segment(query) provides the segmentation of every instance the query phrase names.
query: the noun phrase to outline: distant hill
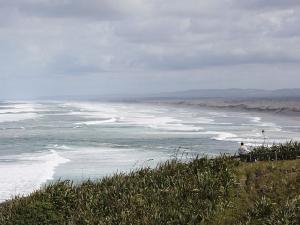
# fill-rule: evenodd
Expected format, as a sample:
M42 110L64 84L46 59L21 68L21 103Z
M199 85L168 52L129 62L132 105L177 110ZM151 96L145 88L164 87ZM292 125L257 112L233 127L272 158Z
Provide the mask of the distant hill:
M300 99L300 89L294 88L296 89L283 89L273 90L251 89L207 89L191 90L171 92L166 92L147 94L117 94L95 95L73 95L53 96L49 96L41 97L35 100L79 100L102 101L133 101L146 100L173 99L177 99L187 100L191 99L212 98L235 99L258 99L256 98L270 99L274 98L279 99L296 99Z
M171 98L184 99L207 98L300 98L300 88L298 89L283 89L273 90L251 89L207 89L191 90L175 92L167 92L153 95L150 97L159 98Z

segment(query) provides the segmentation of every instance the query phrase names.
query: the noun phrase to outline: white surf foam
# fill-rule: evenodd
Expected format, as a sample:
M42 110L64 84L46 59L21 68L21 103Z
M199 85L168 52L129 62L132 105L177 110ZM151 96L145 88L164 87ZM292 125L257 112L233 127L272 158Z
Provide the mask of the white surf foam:
M212 139L220 141L227 141L229 139L238 137L236 136L238 135L229 132L213 131L208 131L204 132L201 132L201 134L216 135L218 136L213 136Z
M59 155L56 151L52 150L46 154L39 153L5 156L0 158L0 201L3 201L9 199L13 196L18 195L27 195L40 187L40 185L48 180L52 179L56 168L60 164L68 162L69 160Z
M189 124L184 124L182 120L176 119L171 117L161 116L142 116L144 117L138 116L134 116L136 117L130 117L124 118L124 122L131 125L136 125L150 128L158 130L173 131L191 132L195 132L203 129L202 127L196 126Z
M257 123L261 121L261 117L252 117L250 118L251 122Z
M198 117L193 120L196 122L202 124L214 124L215 120L211 118L203 117Z
M113 123L117 122L117 118L109 118L111 119L102 120L98 120L88 121L75 123L75 125L96 125L109 123Z
M0 114L0 123L7 122L13 122L25 120L29 119L33 119L37 117L37 114L35 113L23 113L19 114L19 113L17 114Z
M72 112L69 113L72 115L77 115L82 116L86 118L111 118L118 117L118 114L122 111L119 111L120 109L117 104L110 104L100 103L80 102L69 102L71 103L62 104L66 107L74 107L79 109L79 113L78 111Z
M0 113L22 113L31 112L35 111L33 106L35 105L31 104L10 104L5 107L0 109Z
M0 108L0 123L3 122L13 122L30 119L37 117L36 109L36 105L32 103L16 103L10 102L6 107L2 108Z
M85 118L94 119L90 121L85 121L74 124L77 125L96 125L108 123L114 123L119 122L123 124L127 124L133 126L141 126L158 130L171 131L192 132L196 132L201 130L204 128L192 124L186 123L180 119L175 118L171 116L165 116L166 111L162 110L154 109L146 105L135 105L113 104L108 105L103 103L70 103L66 106L76 107L81 110L78 112L70 112L74 115L78 115ZM208 118L200 118L198 123L209 123L214 121ZM95 120L100 119L102 120Z
M67 146L68 150L60 152L62 155L71 160L70 163L63 165L63 169L61 171L57 171L57 175L62 178L68 179L72 177L84 179L85 178L94 178L98 179L99 177L108 175L118 171L124 172L132 170L136 166L140 167L148 165L151 166L156 166L159 162L167 160L169 157L169 155L163 152L151 151L146 151L142 149L131 148L127 146L123 145L112 145L107 144L107 146L103 145L95 146ZM66 147L58 146L54 149L63 149ZM68 171L66 175L65 171Z
M203 130L203 128L198 126L197 127L190 125L180 124L182 123L171 124L165 123L167 124L151 124L147 125L149 128L161 130L172 131L190 132L198 132L202 130Z
M267 122L263 121L261 117L251 117L249 118L252 123L243 123L239 125L244 126L250 126L261 127L261 129L266 129L270 131L275 131L279 132L282 131L282 127L277 124L273 122Z
M48 149L63 150L71 150L71 148L69 146L65 145L61 145L53 144L55 145L52 144L50 145L48 145L47 148Z

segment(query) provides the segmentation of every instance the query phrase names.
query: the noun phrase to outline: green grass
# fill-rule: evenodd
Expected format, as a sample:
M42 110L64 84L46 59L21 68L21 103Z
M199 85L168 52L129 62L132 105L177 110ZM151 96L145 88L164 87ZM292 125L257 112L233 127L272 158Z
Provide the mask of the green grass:
M300 160L290 160L288 161L264 161L253 163L240 163L237 170L238 182L235 191L235 196L231 200L231 207L229 207L215 219L213 224L238 224L242 225L247 224L263 225L300 224Z
M256 147L248 154L243 156L241 156L241 160L244 161L260 161L281 160L294 160L300 157L300 142L294 141L290 141L283 144L274 144L270 146L264 145Z
M80 225L88 224L119 225L140 225L147 224L151 225L212 224L300 224L300 160L278 161L265 161L253 163L239 162L228 156L221 156L214 159L202 158L196 158L188 162L184 162L177 160L171 160L158 166L154 169L145 168L126 174L119 174L96 181L87 181L79 185L75 185L69 181L61 181L48 185L26 197L18 197L0 205L0 225L8 224L15 225L57 224Z

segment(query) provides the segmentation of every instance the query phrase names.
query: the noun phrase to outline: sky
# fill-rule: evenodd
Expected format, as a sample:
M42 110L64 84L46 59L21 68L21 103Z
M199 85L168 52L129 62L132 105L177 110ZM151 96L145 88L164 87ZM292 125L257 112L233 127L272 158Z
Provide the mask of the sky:
M294 0L170 0L0 0L0 98L34 98L42 96L77 95L135 94L164 92L194 89L252 88L266 89L300 88L300 0Z

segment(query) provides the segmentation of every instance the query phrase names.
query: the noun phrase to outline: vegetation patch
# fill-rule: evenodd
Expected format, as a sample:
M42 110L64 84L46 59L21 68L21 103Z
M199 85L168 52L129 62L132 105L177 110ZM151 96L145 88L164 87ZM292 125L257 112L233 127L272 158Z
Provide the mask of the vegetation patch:
M263 161L252 163L240 162L228 156L221 156L213 159L205 158L196 158L187 162L176 160L171 160L159 165L155 169L143 168L128 174L119 174L96 181L87 181L79 185L75 185L70 181L61 181L48 185L26 197L17 197L0 205L0 224L22 225L35 224L66 224L71 225L76 224L131 225L202 224L271 224L300 224L300 160Z
M252 161L255 160L265 161L266 160L294 160L298 158L296 157L300 157L300 142L295 141L291 141L284 144L275 144L269 147L270 146L260 146L253 149L249 155Z

